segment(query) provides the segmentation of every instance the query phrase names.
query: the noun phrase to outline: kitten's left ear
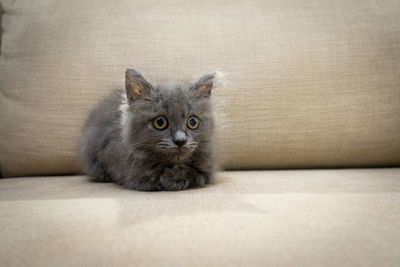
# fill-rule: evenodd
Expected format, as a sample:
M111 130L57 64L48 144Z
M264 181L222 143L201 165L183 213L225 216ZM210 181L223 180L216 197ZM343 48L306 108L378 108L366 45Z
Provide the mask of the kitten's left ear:
M218 78L221 74L219 72L215 71L207 73L200 78L196 83L195 82L191 88L191 90L192 90L198 93L199 97L202 97L209 98L211 94L212 89L215 88Z

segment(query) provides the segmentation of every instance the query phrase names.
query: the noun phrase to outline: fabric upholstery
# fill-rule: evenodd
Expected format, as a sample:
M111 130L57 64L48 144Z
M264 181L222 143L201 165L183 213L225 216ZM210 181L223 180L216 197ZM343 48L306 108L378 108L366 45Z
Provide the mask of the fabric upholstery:
M124 69L131 65L153 80L194 79L206 71L217 69L226 72L227 86L215 90L214 95L220 117L219 147L222 167L235 169L262 168L363 166L400 165L400 2L396 0L328 0L324 1L304 0L297 1L281 0L259 1L196 0L134 1L79 0L61 1L56 0L20 1L4 0L2 51L0 63L0 161L4 176L75 173L79 171L76 153L80 129L88 110L101 98L115 88L124 87Z
M0 179L0 266L309 266L398 266L400 259L400 168L387 169L371 169L225 172L219 174L215 184L205 188L176 192L142 192L126 190L112 184L89 183L84 176L17 178Z

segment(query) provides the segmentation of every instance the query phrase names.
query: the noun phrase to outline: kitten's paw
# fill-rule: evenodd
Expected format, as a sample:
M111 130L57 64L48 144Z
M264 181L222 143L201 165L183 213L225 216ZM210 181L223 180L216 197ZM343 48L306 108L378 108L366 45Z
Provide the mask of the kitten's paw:
M160 177L160 182L163 187L167 190L177 191L186 189L191 185L193 180L189 173L186 171L184 167L178 166L176 165L171 168L166 168L163 173Z
M198 175L195 179L195 182L196 186L202 187L206 185L205 184L207 183L207 177L202 175Z
M163 187L158 180L156 182L155 180L148 176L144 176L139 179L127 179L124 181L116 181L116 183L118 183L124 187L124 188L142 191L160 191L164 189Z

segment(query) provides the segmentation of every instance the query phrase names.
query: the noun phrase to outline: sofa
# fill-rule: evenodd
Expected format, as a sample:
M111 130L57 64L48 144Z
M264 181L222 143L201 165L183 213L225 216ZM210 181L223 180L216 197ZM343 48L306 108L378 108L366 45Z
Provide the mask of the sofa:
M396 0L298 0L239 1L231 0L122 0L110 1L2 0L2 25L0 64L0 256L0 266L400 266L400 2ZM81 127L90 109L113 90L124 86L124 69L133 66L151 80L192 80L207 71L218 70L225 73L225 83L213 90L218 130L218 160L221 167L212 183L204 187L175 192L143 192L124 189L111 183L93 183L81 171L77 155Z

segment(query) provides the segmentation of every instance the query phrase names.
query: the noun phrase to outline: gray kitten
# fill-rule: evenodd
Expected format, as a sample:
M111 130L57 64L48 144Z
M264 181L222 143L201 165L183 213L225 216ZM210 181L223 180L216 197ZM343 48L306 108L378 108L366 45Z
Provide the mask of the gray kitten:
M210 182L215 170L214 120L210 101L211 91L215 84L216 72L206 74L196 82L192 84L182 82L170 83L150 83L138 72L128 67L126 71L126 92L119 91L112 94L101 102L91 113L83 129L80 151L81 164L84 171L96 181L107 182L114 182L127 188L146 191L167 190L181 190L195 186L202 186Z

